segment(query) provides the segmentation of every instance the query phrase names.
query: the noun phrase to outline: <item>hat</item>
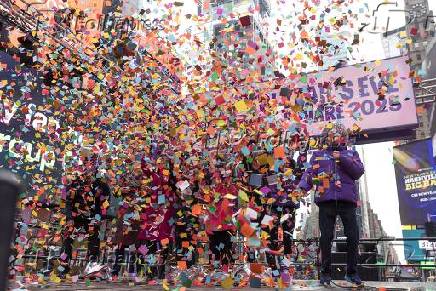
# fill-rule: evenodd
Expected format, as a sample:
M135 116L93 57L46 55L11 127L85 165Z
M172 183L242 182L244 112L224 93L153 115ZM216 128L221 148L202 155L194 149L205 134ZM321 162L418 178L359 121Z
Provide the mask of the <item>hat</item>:
M333 123L335 124L330 123L325 127L323 131L323 135L328 135L330 134L343 136L347 136L348 134L349 133L347 128L341 123L337 122L338 123Z

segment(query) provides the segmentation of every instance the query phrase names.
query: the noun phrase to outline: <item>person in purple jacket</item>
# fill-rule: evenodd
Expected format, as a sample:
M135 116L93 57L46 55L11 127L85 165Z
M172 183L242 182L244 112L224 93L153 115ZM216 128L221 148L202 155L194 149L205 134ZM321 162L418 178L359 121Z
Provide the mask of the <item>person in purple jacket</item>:
M315 202L319 208L319 226L321 234L320 240L321 260L321 270L320 283L323 285L329 285L331 280L331 249L334 232L336 217L339 215L344 226L344 231L347 238L347 272L345 279L350 282L357 285L363 284L357 272L359 233L356 215L357 200L359 199L357 190L356 181L364 174L364 167L356 150L347 150L348 138L348 132L341 124L336 124L331 128L324 131L324 136L323 149L314 152L310 160L310 164L304 173L298 187L298 192L311 190L314 185L316 187L315 196Z

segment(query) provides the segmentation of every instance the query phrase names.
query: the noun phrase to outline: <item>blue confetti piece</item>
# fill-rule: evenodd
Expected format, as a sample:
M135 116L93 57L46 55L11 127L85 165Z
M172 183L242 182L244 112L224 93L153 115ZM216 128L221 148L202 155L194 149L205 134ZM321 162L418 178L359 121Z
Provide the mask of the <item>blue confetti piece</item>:
M246 147L244 147L241 149L241 153L245 156L248 156L250 154L250 150Z

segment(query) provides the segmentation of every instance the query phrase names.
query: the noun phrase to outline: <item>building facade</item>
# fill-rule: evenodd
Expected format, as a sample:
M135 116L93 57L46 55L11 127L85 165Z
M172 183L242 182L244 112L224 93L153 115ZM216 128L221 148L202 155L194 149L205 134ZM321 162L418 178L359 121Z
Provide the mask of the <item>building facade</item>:
M381 37L382 47L383 45L384 54L386 58L391 58L407 54L407 50L406 50L405 46L399 46L402 40L398 33L397 33Z
M427 55L427 50L435 35L435 25L433 19L433 12L429 10L428 0L405 0L406 22L406 30L408 35L412 40L412 42L409 46L409 52L411 69L415 71L415 76L417 83L421 83L421 79L429 79L428 74L427 77L422 69ZM416 131L416 139L422 139L430 137L431 122L432 124L431 116L435 106L434 102L432 102L420 104L417 111L419 126ZM427 90L418 85L415 91L415 95L418 97L427 93ZM426 85L436 85L436 82L429 82L431 83Z
M204 5L205 1L201 1L202 5L198 9L201 14L209 17L210 21L206 25L206 29L209 33L206 34L205 42L210 44L210 48L218 54L228 60L237 60L241 69L258 70L260 64L252 61L261 59L261 75L266 76L272 76L274 67L273 54L267 37L268 31L268 22L271 11L271 6L269 0L211 0L208 5Z

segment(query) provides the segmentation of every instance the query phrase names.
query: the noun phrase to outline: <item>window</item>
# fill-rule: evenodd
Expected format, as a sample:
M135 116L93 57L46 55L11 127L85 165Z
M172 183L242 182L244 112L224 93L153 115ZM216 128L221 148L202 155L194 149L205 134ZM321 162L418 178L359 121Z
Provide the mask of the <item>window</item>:
M203 10L203 1L201 0L199 0L197 6L197 14L200 15L202 14Z
M267 0L259 0L260 12L261 16L264 17L270 16L270 12L271 12L269 4Z

